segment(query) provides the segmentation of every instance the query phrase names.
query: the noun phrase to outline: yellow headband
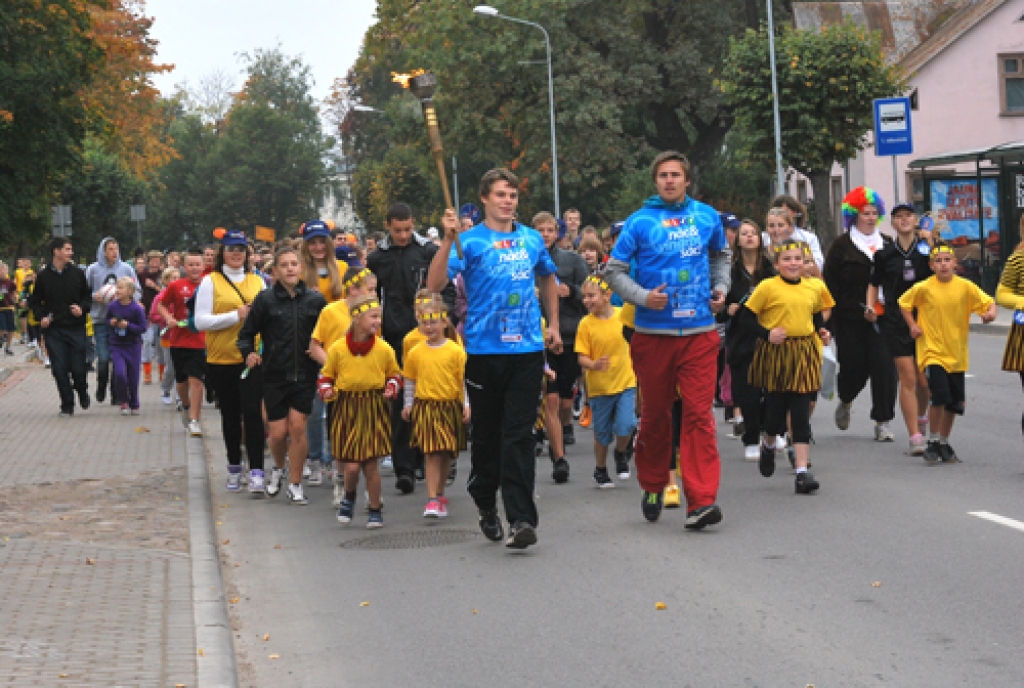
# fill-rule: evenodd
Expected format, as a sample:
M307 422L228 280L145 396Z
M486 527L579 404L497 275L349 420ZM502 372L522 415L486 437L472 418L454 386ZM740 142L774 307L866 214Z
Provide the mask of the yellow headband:
M443 320L447 318L447 312L443 311L436 311L438 312L423 313L419 316L421 320Z
M374 308L379 308L380 306L379 302L375 301L370 301L362 304L351 309L350 313L352 317L355 317L370 310Z
M610 291L610 287L606 281L599 277L595 275L591 275L586 278L585 282L589 282L596 285L599 288L604 291Z
M930 252L930 259L935 258L938 254L943 253L949 253L955 257L955 252L950 246L946 245L939 245L932 248Z
M362 281L372 273L369 269L364 268L357 274L348 280L344 282L344 287L349 288Z
M434 299L431 297L425 297L421 298L417 298L415 301L415 305L428 305L434 303Z
M796 249L801 251L803 254L805 251L805 243L791 240L787 240L782 243L773 247L773 250L776 256L780 255L784 251Z

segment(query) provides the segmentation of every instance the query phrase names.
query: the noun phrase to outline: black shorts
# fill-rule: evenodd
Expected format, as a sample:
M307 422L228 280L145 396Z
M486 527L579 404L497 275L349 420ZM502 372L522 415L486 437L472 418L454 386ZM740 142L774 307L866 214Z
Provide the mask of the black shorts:
M907 357L916 357L916 344L914 339L910 336L909 329L906 328L882 327L882 333L885 337L890 353L893 358Z
M316 391L316 382L268 382L264 381L263 388L263 399L268 421L272 422L286 419L290 410L294 410L307 416L311 414L313 401Z
M573 386L582 373L577 354L572 343L566 343L562 354L555 354L550 351L546 351L546 357L549 367L557 374L556 381L547 381L546 393L550 395L557 393L561 399L568 400L574 398Z
M170 352L174 371L175 383L186 383L189 378L204 379L206 374L206 354L204 349L199 349L179 347L171 347Z
M0 332L7 332L14 333L17 329L14 314L15 316L14 309L4 309L0 311Z
M942 406L946 410L957 415L963 415L965 410L965 372L949 373L941 365L928 365L925 371L931 396L931 405L936 406Z

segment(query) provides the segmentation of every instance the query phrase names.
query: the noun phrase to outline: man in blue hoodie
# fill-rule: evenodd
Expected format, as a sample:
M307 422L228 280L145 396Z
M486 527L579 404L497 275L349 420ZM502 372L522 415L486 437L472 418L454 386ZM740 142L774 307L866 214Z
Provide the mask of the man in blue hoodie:
M627 219L605 270L605 279L619 296L636 306L635 331L631 343L631 354L642 395L641 419L635 454L638 478L643 490L642 511L649 522L658 521L663 503L662 493L669 481L673 400L680 398L683 406L679 458L679 470L687 503L686 528L698 530L721 521L722 515L716 503L720 472L713 408L719 338L713 317L723 306L730 284L730 252L718 211L686 195L691 179L689 162L683 154L668 150L657 156L651 169L658 194L648 199L642 208Z
M116 285L117 279L126 276L131 277L136 283L135 300L141 299L141 291L135 271L129 264L121 260L117 241L112 237L104 237L97 250L96 261L87 267L86 278L93 296L90 314L92 320L97 357L97 379L96 400L101 404L106 398L110 366L110 357L108 341L110 328L107 322L107 303L100 298L99 290L106 285ZM111 388L111 403L114 403Z

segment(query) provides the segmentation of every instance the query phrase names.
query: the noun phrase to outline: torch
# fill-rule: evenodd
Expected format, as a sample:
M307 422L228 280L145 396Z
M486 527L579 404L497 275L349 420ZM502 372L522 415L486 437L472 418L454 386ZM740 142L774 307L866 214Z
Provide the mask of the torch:
M437 84L436 77L430 73L421 71L413 75L393 75L393 80L409 90L420 100L425 121L432 154L436 162L447 209L454 208L448 184L444 160L444 153L433 98ZM463 259L463 252L459 233L455 233L455 242L458 258Z

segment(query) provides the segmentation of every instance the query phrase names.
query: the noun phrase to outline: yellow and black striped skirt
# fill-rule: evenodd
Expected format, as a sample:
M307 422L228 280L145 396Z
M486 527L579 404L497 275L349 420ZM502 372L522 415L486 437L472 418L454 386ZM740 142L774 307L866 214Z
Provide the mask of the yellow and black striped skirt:
M410 446L420 449L424 454L433 454L443 452L449 452L455 455L467 448L467 441L465 427L463 420L463 403L458 400L432 400L416 398L413 403L411 418L412 428Z
M343 462L361 462L382 457L391 453L391 423L389 401L383 397L382 389L359 392L339 392L333 404L333 412L330 422L330 439L332 451L336 459Z
M1007 338L1002 364L1002 371L1019 372L1024 371L1024 326L1014 323L1011 328Z
M748 381L752 386L764 388L768 392L808 393L818 391L821 386L822 355L817 334L804 337L787 338L782 344L775 345L766 340L758 340L749 372Z

